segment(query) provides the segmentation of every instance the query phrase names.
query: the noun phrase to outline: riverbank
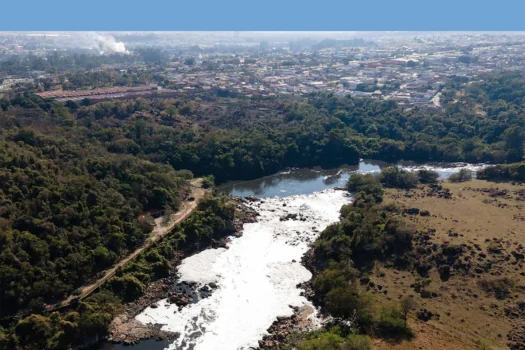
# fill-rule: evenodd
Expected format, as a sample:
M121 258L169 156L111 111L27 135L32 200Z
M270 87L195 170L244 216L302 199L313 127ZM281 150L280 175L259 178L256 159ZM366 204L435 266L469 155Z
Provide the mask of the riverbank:
M260 349L278 349L281 345L286 343L293 334L301 332L307 332L315 329L317 325L313 321L312 319L315 315L315 311L313 307L309 305L305 305L300 307L293 307L294 312L292 316L288 317L282 317L278 316L277 318L267 330L268 334L264 335L258 343Z
M162 330L181 334L170 347L174 349L231 349L256 347L277 318L293 317L294 309L310 305L298 285L310 279L312 274L300 264L301 257L323 229L331 223L338 220L340 207L350 200L344 191L326 190L319 193L307 195L259 199L255 198L244 199L244 204L259 213L258 222L243 224L243 236L230 239L226 248L209 249L185 259L179 267L179 281L194 282L198 289L211 283L218 287L208 296L179 310L179 305L168 303L166 299L161 300L153 307L149 306L136 317L143 324L163 324Z
M141 297L137 300L131 303L125 305L125 311L113 319L109 331L108 341L116 343L121 343L132 345L144 339L152 339L172 341L178 337L178 333L162 330L162 324L146 324L136 320L136 316L142 312L146 307L157 307L158 300L166 299L179 305L194 302L194 296L190 289L184 287L181 291L175 292L179 281L179 277L176 270L171 270L168 277L156 281L149 284ZM242 234L242 228L245 223L256 222L257 212L247 205L248 201L238 197L232 197L231 200L236 206L236 213L234 223L235 231L232 235L238 237ZM225 248L227 245L227 237L217 241L213 241L209 247L203 247L198 251L186 252L178 251L175 257L169 262L174 266L179 266L181 262L184 258L200 252L209 248Z

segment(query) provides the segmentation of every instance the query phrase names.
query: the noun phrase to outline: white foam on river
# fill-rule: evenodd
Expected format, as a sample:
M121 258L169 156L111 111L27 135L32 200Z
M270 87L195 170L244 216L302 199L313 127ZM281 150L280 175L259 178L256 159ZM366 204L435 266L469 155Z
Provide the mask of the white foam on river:
M339 208L351 200L344 191L327 190L319 193L279 198L267 198L262 202L250 203L260 214L257 223L244 224L243 237L230 239L229 249L209 249L183 260L178 270L181 280L192 281L202 284L216 282L219 287L211 296L184 308L179 313L177 305L170 305L164 300L159 301L157 308L148 308L136 317L141 322L146 323L163 324L162 329L182 334L169 348L174 349L219 350L246 349L258 346L258 342L277 316L290 316L294 313L290 306L301 306L309 303L305 297L300 296L301 290L295 286L311 278L311 273L299 263L308 247L325 227L339 219ZM306 220L292 220L280 221L280 217L289 213L300 213Z
M451 163L447 166L439 165L421 165L405 166L401 166L401 168L407 170L411 171L426 170L431 170L436 171L441 174L441 178L447 178L451 175L458 172L463 169L471 170L475 174L476 172L485 168L489 166L489 164L480 164L458 163Z

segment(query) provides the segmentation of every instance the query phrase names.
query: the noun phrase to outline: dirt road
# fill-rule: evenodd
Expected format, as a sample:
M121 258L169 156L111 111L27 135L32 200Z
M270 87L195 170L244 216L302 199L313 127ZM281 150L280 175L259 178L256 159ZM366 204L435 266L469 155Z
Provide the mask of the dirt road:
M75 300L82 300L91 294L112 277L113 277L118 269L137 257L141 253L171 231L174 226L182 221L190 215L197 206L199 202L203 197L206 192L202 187L202 179L199 178L190 180L191 193L188 198L193 197L191 201L186 200L181 203L181 209L173 215L167 225L162 225L163 217L155 219L156 224L150 235L145 241L144 244L139 247L129 255L121 260L111 268L103 272L103 276L92 283L79 288L80 293L75 295L71 295L65 300L50 307L49 310L57 309L69 306Z

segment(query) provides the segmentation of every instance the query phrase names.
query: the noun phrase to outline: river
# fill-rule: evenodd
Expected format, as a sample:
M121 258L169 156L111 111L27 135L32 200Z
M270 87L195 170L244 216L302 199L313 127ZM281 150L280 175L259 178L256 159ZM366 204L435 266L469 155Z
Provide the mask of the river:
M475 172L486 165L473 165L462 163L437 163L417 164L413 162L406 162L392 163L381 161L364 159L360 161L358 165L350 166L345 166L333 169L309 168L292 169L284 171L262 178L248 181L238 182L230 182L219 187L219 191L226 194L237 196L256 196L260 198L275 197L273 196L283 197L294 195L309 194L331 188L344 186L346 182L352 173L371 173L380 172L382 168L395 165L407 170L414 171L421 169L435 170L438 174L440 179L447 179L461 168L466 168Z
M227 249L208 249L185 259L178 268L181 281L192 281L202 285L214 282L219 286L210 296L179 310L175 304L170 304L165 300L160 300L155 308L147 307L136 319L144 323L162 324L164 330L181 333L180 337L171 344L149 341L140 342L133 350L154 350L168 348L172 350L222 350L247 349L258 346L258 342L277 316L292 316L292 307L310 305L309 301L303 297L297 284L311 279L311 273L299 263L301 258L322 230L331 223L338 221L340 206L351 201L347 192L332 188L343 186L353 172L378 172L383 167L392 165L384 162L362 160L357 166L327 170L319 169L293 169L257 180L226 184L218 189L224 193L239 196L257 196L262 200L250 204L259 214L258 223L244 224L242 237L230 239ZM443 180L458 170L457 166L439 164L420 166L408 163L397 164L410 171L424 168L436 170ZM107 344L101 349L116 350L122 346ZM461 165L476 171L481 166ZM318 323L315 312L311 315L313 324ZM288 214L299 215L296 219L286 218Z

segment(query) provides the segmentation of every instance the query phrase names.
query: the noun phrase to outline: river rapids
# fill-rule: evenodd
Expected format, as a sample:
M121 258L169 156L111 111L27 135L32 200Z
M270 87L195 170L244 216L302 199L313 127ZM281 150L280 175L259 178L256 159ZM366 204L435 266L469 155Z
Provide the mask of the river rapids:
M310 279L312 275L299 261L324 228L339 220L339 208L352 200L346 192L329 189L314 194L267 198L250 204L260 215L256 223L244 224L242 237L229 239L228 248L210 249L184 259L178 269L181 281L195 282L201 286L213 282L219 287L209 297L187 306L178 311L178 306L163 300L159 301L156 308L149 307L136 317L138 321L148 324L161 324L163 330L181 333L179 337L168 348L172 350L225 350L257 348L258 343L277 316L290 316L294 313L292 308L310 304L297 285Z

